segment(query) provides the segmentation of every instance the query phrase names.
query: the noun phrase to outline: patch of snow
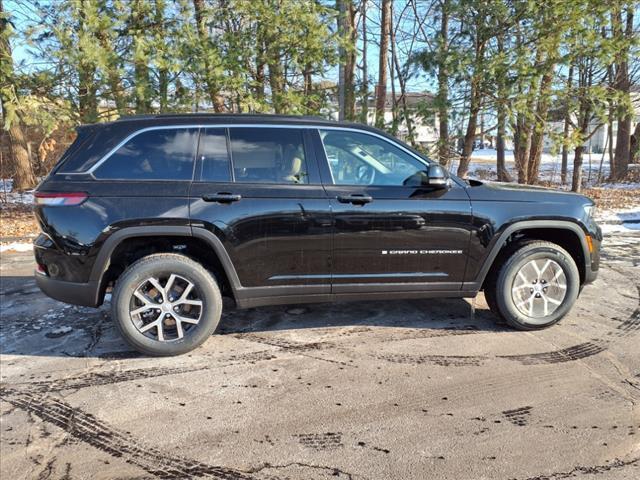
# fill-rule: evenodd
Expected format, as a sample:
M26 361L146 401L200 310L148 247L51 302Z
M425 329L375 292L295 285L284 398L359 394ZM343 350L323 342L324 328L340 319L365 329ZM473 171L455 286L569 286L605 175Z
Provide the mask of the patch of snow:
M599 224L603 234L620 233L636 230L640 230L640 206L622 209L613 209L601 211L596 211L596 221Z
M640 190L640 182L619 182L615 183L606 183L593 188L611 189L618 190Z
M614 233L621 233L640 230L640 223L620 223L616 224L599 224L603 234L606 235Z
M33 190L22 192L13 192L13 179L0 179L0 200L5 201L8 203L33 204L34 200Z
M0 245L0 252L27 252L33 250L33 244L24 242L14 242L4 245Z

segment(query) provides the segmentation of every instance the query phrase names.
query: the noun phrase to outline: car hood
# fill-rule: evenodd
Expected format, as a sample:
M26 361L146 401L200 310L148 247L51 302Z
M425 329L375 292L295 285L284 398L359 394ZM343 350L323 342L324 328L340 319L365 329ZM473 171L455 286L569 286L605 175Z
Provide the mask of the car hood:
M585 205L595 203L586 196L573 192L565 191L538 186L524 185L514 183L492 182L485 182L474 180L470 180L467 190L471 200L489 200L502 201L525 202L542 202L557 203L578 204Z

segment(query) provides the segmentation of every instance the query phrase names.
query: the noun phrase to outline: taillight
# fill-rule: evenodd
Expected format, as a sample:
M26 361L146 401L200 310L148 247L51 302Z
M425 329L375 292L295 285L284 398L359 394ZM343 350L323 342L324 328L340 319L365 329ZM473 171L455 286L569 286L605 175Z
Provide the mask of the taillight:
M36 192L34 197L36 205L51 206L70 206L79 205L85 201L88 197L87 193L80 192L50 193Z

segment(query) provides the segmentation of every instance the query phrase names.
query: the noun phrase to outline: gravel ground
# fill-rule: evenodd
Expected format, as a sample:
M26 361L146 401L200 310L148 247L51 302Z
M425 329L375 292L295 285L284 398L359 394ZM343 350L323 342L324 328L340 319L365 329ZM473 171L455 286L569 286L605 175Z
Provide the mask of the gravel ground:
M515 332L497 323L480 295L474 303L461 300L427 300L261 308L225 313L217 335L190 355L165 359L144 358L131 351L118 337L109 319L108 305L99 310L61 305L40 293L31 278L32 261L30 253L2 254L1 297L0 476L4 479L144 479L148 478L291 479L351 478L356 479L635 479L640 478L640 232L622 231L606 238L603 269L597 282L585 289L571 314L552 329L531 333Z

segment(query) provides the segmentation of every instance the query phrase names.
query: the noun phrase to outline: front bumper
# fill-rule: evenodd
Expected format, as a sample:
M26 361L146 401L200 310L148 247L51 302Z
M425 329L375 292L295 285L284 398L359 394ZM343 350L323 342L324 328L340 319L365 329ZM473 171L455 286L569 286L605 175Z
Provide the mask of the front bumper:
M100 287L99 282L78 283L55 279L36 271L35 276L36 283L43 293L52 298L65 303L90 307L97 307L101 304L100 297Z

